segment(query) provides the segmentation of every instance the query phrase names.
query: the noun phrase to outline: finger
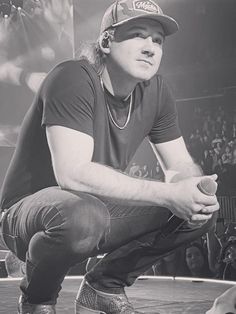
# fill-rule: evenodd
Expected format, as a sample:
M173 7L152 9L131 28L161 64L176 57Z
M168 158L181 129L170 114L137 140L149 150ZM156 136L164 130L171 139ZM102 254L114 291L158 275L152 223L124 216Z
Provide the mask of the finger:
M207 223L207 220L203 220L205 221L189 221L187 222L187 226L191 228L196 228L196 227L198 228L202 226L206 223Z
M199 204L203 204L203 207L214 205L216 205L218 203L217 198L215 195L213 196L206 195L204 194L200 191L199 190L197 203Z
M200 211L199 213L204 214L209 214L219 210L220 207L218 202L216 205L212 205L203 207Z
M193 216L192 214L191 221L191 222L200 221L209 220L212 216L212 214L194 214Z

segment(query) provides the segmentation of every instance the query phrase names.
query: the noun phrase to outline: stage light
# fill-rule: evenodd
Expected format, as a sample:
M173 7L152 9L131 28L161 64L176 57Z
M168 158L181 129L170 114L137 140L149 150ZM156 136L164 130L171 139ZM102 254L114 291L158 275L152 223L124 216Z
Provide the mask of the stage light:
M10 16L11 12L11 1L9 0L0 0L0 15L3 15L4 18L6 18Z
M12 0L12 6L18 9L23 8L23 0Z

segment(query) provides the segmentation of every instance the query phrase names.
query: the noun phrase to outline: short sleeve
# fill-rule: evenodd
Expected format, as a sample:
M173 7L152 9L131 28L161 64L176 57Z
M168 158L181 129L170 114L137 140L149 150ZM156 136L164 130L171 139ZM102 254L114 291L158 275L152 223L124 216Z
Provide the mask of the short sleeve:
M181 136L178 120L176 105L174 98L168 85L161 79L159 82L159 90L160 92L157 106L158 107L154 123L152 128L149 134L150 141L154 143L161 143L170 141L175 139Z
M82 66L78 61L66 61L55 67L47 76L42 86L41 95L43 105L42 126L49 125L58 125L74 129L88 134L93 136L94 89L91 77L88 72L87 68Z

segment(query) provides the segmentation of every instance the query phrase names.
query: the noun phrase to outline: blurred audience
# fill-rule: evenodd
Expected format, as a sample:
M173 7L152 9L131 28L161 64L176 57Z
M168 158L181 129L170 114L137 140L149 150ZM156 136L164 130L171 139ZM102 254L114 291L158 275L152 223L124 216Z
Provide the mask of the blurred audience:
M219 272L219 278L223 279L224 280L231 280L236 281L236 236L234 239L230 239L222 250L222 259L220 263Z
M202 106L196 105L194 111L191 124L193 129L189 131L190 136L186 136L186 141L189 149L193 157L202 167L205 173L208 174L217 173L219 186L218 191L218 195L235 195L236 191L236 182L235 178L236 170L236 112L233 106L224 107L220 105Z
M181 276L185 274L186 270L184 262L184 254L183 256L184 251L182 247L175 250L169 254L159 259L157 263L152 267L153 273L156 276L173 276L171 277Z
M5 264L8 277L23 277L25 273L25 263L17 258L13 253L9 251L6 256L5 259Z
M202 245L197 242L194 242L190 244L185 248L185 255L186 271L185 275L189 277L209 278L213 278L214 276L210 269L208 259L208 254L204 249Z

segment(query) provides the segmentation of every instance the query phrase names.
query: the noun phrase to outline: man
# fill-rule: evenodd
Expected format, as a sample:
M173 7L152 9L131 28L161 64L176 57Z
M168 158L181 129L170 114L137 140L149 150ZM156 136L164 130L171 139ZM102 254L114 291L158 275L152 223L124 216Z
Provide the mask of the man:
M3 186L1 205L4 210L2 222L2 232L5 243L19 258L26 261L26 275L21 284L22 295L20 299L18 313L56 313L55 306L62 282L70 267L89 257L107 253L86 275L76 299L76 313L137 314L127 298L123 287L132 285L137 278L154 264L159 257L206 232L212 223L212 215L219 207L216 196L205 195L197 187L203 178L199 169L193 162L187 150L177 124L177 116L174 102L168 87L157 73L162 57L162 49L165 37L177 31L178 27L176 20L163 14L156 1L118 0L108 8L103 19L95 57L89 62L84 59L64 62L51 71L43 83L23 123L17 147ZM176 183L166 183L131 177L123 172L145 136L149 137L165 164L166 168L179 172L179 177L189 177ZM191 223L185 224L175 232L168 226L170 233L164 228L171 213ZM211 180L217 180L214 174Z

